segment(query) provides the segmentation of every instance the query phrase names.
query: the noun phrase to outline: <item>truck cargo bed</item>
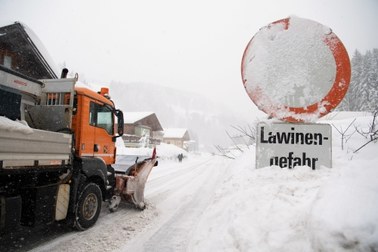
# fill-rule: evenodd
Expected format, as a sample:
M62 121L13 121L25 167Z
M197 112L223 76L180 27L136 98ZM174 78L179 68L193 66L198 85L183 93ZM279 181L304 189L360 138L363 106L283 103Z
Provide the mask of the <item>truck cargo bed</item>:
M51 166L66 165L70 163L72 136L69 134L33 129L26 126L18 128L13 127L11 130L2 128L0 124L0 169L14 169L22 167L37 166Z

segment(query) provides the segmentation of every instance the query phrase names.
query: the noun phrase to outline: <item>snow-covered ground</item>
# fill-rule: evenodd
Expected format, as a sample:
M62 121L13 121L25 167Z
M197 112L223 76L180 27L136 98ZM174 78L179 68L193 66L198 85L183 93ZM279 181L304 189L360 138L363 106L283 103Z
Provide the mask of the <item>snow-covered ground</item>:
M159 166L153 168L146 186L145 196L148 206L143 212L122 204L116 213L109 213L104 205L100 218L94 227L84 232L66 231L33 247L34 252L53 251L219 251L378 251L378 143L370 143L357 153L352 151L368 141L357 132L349 137L350 133L354 132L354 126L365 131L373 117L359 114L344 114L339 116L332 116L330 121L322 120L333 125L333 168L323 167L317 170L312 170L308 167L297 167L293 169L283 169L276 167L270 167L255 169L255 150L253 146L244 149L235 160L207 154L185 154L186 158L180 163L174 158L163 158L167 156L173 157L181 151L164 145L158 148L158 154L162 157L159 162ZM341 137L336 128L344 132L357 115L358 116L347 132L348 138L341 151Z

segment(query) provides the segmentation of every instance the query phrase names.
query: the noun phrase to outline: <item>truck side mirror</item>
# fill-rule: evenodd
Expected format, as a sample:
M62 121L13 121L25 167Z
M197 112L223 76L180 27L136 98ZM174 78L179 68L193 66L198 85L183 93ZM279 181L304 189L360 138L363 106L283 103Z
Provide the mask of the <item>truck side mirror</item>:
M124 133L124 121L123 112L120 110L115 110L115 114L117 118L118 122L118 130L117 128L118 136L116 137L121 137Z

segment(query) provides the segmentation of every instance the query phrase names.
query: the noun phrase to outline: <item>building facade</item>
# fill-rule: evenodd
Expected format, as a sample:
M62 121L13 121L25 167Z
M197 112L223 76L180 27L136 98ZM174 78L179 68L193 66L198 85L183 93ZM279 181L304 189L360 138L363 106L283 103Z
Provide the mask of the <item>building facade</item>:
M164 143L176 145L176 146L185 150L188 150L189 148L188 143L189 145L190 140L190 136L188 130L184 128L166 128L168 129L164 129L164 133L163 140Z
M53 63L43 45L37 37L26 25L17 22L7 26L0 27L0 65L18 72L28 77L36 79L55 79L58 77Z
M151 112L124 112L125 119L124 126L124 134L123 138L126 147L150 147L155 146L161 143L162 139L162 131L163 129L155 113Z

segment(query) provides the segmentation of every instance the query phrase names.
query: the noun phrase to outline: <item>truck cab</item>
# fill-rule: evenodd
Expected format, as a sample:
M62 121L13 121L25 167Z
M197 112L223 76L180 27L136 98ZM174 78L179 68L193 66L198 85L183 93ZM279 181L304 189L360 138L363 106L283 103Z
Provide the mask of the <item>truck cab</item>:
M79 157L96 157L102 159L107 166L115 163L116 152L115 143L115 125L114 114L118 114L120 112L115 110L113 102L109 99L108 88L102 88L99 94L91 90L84 88L75 88L75 100L74 105L72 129L75 134L75 154Z

